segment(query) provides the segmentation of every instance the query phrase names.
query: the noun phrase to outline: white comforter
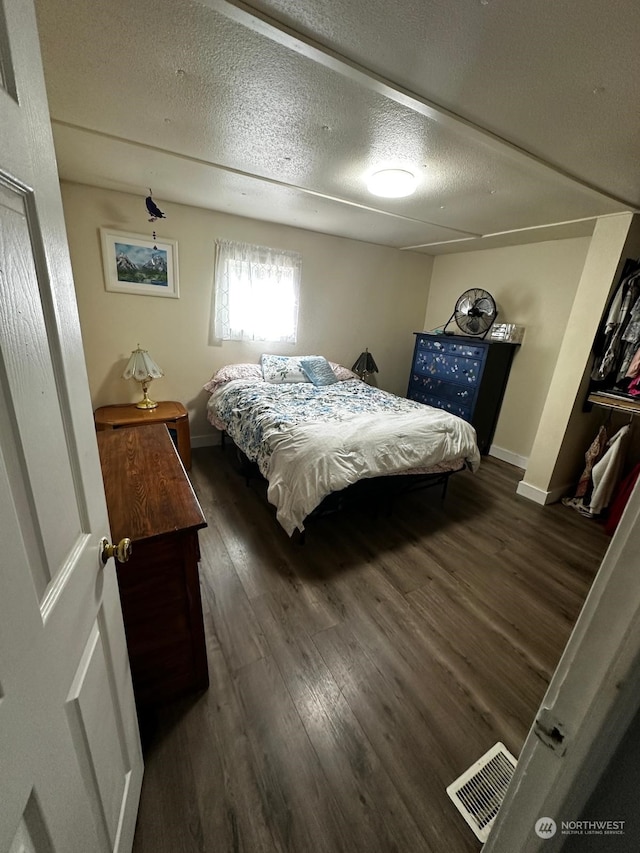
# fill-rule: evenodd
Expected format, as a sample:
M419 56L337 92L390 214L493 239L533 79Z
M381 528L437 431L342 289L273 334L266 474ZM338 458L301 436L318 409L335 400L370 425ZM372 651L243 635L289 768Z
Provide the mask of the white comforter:
M268 483L268 500L276 507L278 520L289 535L304 528L304 520L328 494L342 489L360 479L403 472L463 459L472 470L476 470L480 460L474 429L469 423L444 411L401 398L354 380L317 388L309 383L282 385L235 379L217 390L209 399L208 410L212 422L223 425L234 441L251 460L257 462Z

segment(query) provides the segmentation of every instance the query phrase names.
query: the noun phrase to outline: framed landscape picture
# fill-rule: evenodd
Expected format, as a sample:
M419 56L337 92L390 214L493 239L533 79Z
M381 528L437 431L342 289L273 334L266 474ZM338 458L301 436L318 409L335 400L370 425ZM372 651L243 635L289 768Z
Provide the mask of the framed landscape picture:
M177 242L166 238L154 240L149 239L143 235L132 234L100 228L105 285L106 291L135 294L179 298Z

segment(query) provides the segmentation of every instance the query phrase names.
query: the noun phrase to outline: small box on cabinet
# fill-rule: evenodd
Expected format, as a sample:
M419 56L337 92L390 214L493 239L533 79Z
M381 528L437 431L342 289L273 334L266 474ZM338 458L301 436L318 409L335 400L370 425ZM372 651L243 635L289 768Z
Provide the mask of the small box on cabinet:
M525 327L514 324L506 323L497 323L492 326L489 334L489 338L494 341L501 341L509 343L522 343Z

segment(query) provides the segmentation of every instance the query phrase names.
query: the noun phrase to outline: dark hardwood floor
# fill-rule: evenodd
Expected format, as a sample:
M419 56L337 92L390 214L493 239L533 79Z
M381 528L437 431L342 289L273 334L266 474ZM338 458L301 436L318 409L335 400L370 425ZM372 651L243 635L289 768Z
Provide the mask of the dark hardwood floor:
M478 473L453 476L444 505L435 491L414 493L397 500L391 515L369 516L364 507L310 522L304 546L289 539L276 522L259 480L247 487L236 466L232 448L195 450L191 478L210 526L200 532L202 589L211 686L206 693L160 709L145 749L146 766L134 853L269 853L274 850L295 853L468 853L481 847L446 795L445 788L498 740L517 756L609 541L600 525L562 506L539 507L514 495L522 471L486 456Z

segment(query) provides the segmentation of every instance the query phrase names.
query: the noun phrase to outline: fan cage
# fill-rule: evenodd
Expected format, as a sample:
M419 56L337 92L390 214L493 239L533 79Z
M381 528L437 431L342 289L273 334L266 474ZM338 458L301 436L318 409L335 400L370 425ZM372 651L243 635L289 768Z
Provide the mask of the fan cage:
M488 292L479 288L473 288L466 291L457 299L453 313L445 325L443 331L446 335L454 332L447 332L447 328L453 320L460 330L471 337L485 337L497 318L498 314L496 303L492 295Z

